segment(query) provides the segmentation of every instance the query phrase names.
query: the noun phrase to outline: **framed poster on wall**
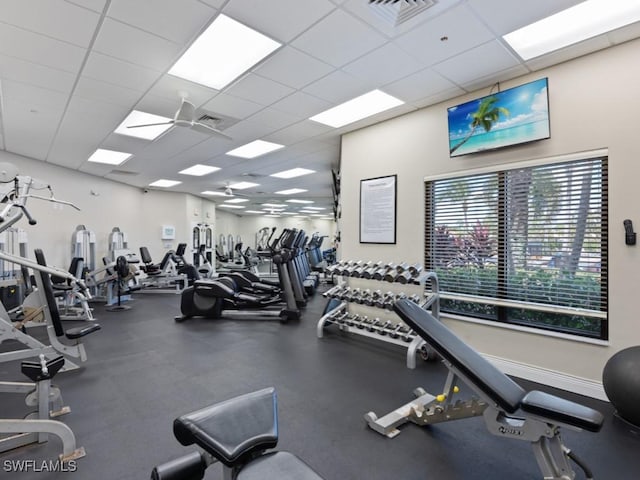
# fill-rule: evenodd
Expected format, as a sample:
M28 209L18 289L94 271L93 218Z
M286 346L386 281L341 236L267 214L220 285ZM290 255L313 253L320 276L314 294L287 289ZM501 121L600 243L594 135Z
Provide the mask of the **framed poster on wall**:
M397 175L360 180L360 243L391 244L396 244L396 219L397 197Z

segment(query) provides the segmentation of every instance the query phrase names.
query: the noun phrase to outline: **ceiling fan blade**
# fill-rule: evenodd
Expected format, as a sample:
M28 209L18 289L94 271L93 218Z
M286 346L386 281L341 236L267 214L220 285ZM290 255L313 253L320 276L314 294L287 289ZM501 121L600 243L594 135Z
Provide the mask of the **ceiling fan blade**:
M153 126L170 125L174 124L174 121L170 121L168 122L154 123L150 124L132 125L126 127L128 128L134 128L149 127Z
M176 123L181 122L190 123L194 121L195 117L195 105L183 98L179 110L176 112L174 120Z
M213 135L230 140L232 140L232 138L223 133L219 130L203 123L197 122L192 122L192 128L197 131L208 134Z

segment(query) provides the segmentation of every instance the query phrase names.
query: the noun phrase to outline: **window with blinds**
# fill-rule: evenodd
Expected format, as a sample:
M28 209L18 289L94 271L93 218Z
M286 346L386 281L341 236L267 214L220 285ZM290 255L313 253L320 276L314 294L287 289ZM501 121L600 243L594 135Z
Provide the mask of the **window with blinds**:
M607 158L596 158L436 180L426 182L426 221L425 264L438 275L441 291L441 311L450 313L604 339L608 336L607 317Z

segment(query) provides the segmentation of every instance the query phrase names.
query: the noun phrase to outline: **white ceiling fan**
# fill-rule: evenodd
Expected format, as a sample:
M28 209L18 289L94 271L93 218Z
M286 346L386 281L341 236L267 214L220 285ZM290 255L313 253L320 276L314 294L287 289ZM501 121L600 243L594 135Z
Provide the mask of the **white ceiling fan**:
M172 125L174 126L190 128L200 132L231 140L231 137L229 137L213 126L203 122L204 119L210 122L217 120L216 119L207 115L203 115L202 117L196 118L196 110L195 105L183 98L182 99L181 106L175 114L173 119L167 122L153 123L149 124L131 125L127 126L127 128L137 128L164 125Z

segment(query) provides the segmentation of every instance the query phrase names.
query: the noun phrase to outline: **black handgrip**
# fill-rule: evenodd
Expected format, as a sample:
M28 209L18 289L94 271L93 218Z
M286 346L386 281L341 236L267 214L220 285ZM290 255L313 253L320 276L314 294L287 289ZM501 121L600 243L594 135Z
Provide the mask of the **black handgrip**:
M624 219L623 223L625 230L625 244L628 245L635 245L636 243L636 234L633 230L632 221L629 219Z

